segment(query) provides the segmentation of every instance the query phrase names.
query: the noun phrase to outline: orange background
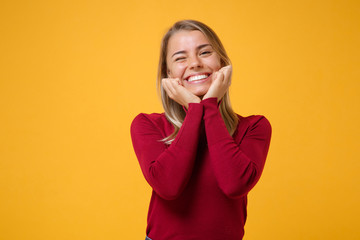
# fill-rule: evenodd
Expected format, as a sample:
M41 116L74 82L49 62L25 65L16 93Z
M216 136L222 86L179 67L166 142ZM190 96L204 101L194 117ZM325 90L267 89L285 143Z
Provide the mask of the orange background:
M162 108L156 93L155 83L160 41L167 28L180 19L197 19L211 26L221 38L233 63L233 83L231 87L231 97L234 108L240 115L263 114L272 122L273 135L266 167L259 183L249 195L245 240L277 239L360 239L359 217L360 117L360 53L360 1L333 0L277 1L191 1L52 1L19 1L1 1L0 6L0 195L0 240L25 240L72 239L77 240L144 239L148 204L151 191L142 175L132 148L129 130L132 119L140 112L161 112Z

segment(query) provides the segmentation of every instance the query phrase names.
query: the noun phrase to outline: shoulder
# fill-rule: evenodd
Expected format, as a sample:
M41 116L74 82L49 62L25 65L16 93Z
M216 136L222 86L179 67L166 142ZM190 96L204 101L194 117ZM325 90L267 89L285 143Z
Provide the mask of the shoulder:
M271 137L272 128L270 123L268 119L265 116L261 115L253 115L245 117L238 115L239 119L239 121L236 135L241 138L245 136L246 135L260 135L269 138Z
M139 113L133 120L131 124L131 131L135 131L137 129L141 131L145 128L157 128L162 130L167 127L169 123L166 118L164 113L153 113L149 114L143 113Z
M136 123L140 121L140 122L143 121L155 121L155 122L163 118L164 117L165 117L163 113L153 113L149 114L145 113L141 113L139 114L133 119L132 123Z
M270 127L271 129L271 125L269 121L265 116L261 115L253 115L245 117L238 115L239 117L239 124L243 124L251 126L257 126L262 125L260 126Z
M164 119L166 119L165 115L162 113L153 113L149 114L145 113L139 113L133 120L131 126L135 126L139 124L150 123L152 123L156 125L162 122L163 122Z

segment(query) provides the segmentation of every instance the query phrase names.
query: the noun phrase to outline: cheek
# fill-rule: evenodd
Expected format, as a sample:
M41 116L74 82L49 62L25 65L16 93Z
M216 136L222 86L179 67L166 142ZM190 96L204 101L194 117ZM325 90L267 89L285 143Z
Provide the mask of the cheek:
M218 71L221 67L220 59L218 57L214 56L213 58L209 59L208 63L208 67L209 65L214 71Z
M186 68L185 66L180 64L178 64L170 66L168 73L170 72L171 77L176 78L180 78L182 77L184 73Z

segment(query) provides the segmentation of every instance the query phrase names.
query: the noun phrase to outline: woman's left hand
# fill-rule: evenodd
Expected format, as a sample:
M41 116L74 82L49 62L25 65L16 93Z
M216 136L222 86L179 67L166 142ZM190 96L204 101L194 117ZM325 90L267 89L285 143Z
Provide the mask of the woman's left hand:
M218 102L219 102L228 90L230 86L231 82L232 68L231 64L222 68L218 71L214 73L213 78L213 80L209 89L205 95L204 94L203 100L209 98L216 97Z

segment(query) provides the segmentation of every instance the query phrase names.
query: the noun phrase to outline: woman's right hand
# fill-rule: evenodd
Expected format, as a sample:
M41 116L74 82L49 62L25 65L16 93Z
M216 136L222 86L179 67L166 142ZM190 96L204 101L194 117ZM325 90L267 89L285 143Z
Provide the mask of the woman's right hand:
M179 78L163 78L162 81L162 85L169 97L181 105L186 107L187 108L189 107L189 103L200 103L201 99L189 91L183 86L182 86L181 82Z

